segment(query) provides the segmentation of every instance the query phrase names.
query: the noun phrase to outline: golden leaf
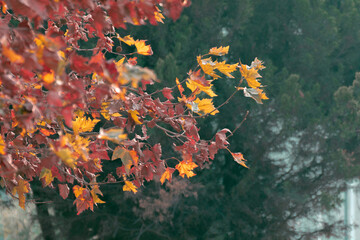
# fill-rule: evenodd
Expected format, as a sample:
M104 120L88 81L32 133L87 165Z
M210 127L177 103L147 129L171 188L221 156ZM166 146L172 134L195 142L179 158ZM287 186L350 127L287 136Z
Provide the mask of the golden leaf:
M196 175L192 170L197 167L199 166L196 164L190 159L191 160L184 160L182 161L174 167L179 171L179 175L184 178L185 176L185 175L189 178L194 176Z
M145 40L136 40L135 42L135 46L137 50L137 53L143 55L152 55L153 53L153 52L150 45L146 45L145 42Z
M257 78L260 78L261 76L256 68L250 68L249 66L242 64L240 64L239 69L241 73L241 74L245 79L247 82L249 87L253 88L257 88L261 86L261 83L257 81Z
M40 175L40 179L43 178L44 178L45 182L45 186L47 186L51 184L51 183L54 179L54 178L50 169L46 168L42 168Z
M119 40L127 44L127 45L131 45L130 46L135 44L135 40L129 35L125 36L124 38L121 38L119 35L118 38Z
M161 12L161 10L157 7L156 6L156 11L154 13L156 21L159 22L164 23L163 20L164 18L165 20L165 18Z
M50 84L55 81L54 71L52 69L50 72L43 75L43 78L44 82Z
M138 192L137 191L137 187L130 181L125 180L125 185L123 187L123 191L132 191L134 193Z
M73 169L76 167L76 160L75 160L71 150L67 148L65 148L58 151L55 151L55 153L61 160L64 164Z
M80 187L79 185L75 185L73 188L73 192L76 198L77 198L82 195L84 191L86 188Z
M235 71L238 65L236 64L226 64L226 62L224 61L222 62L215 62L216 66L215 64L215 69L216 69L227 76L227 77L232 78L234 78L230 73Z
M10 48L9 48L4 45L2 47L2 54L7 57L10 61L12 63L17 63L21 64L24 63L24 59L23 56L20 55L15 52Z
M141 120L140 122L138 115L139 117L139 112L136 110L129 110L128 113L129 113L131 117L134 121L136 124L142 124Z
M193 92L197 89L205 93L211 97L217 96L211 89L213 85L210 83L209 82L209 86L206 86L200 82L195 80L187 79L187 80L186 84L189 89Z
M198 113L200 116L203 112L203 114L209 114L214 115L218 113L219 111L215 109L214 105L213 104L212 99L206 99L208 98L202 99L197 98L197 99L192 102L188 103L188 105L192 111Z
M101 196L103 195L98 186L99 185L95 185L91 188L93 189L90 191L93 201L96 205L98 203L102 204L100 203L105 203L105 201L103 201L99 198L97 194L101 195Z
M98 119L92 119L94 120L89 119L86 117L76 117L75 121L71 121L73 122L73 130L75 134L81 133L89 131L92 131L94 127L100 120Z
M1 134L0 137L0 154L3 155L5 154L5 146L6 148L5 142Z
M18 185L13 188L12 194L15 195L16 193L18 194L19 206L25 210L25 202L26 200L25 193L28 193L30 189L30 186L28 182L19 177L18 181Z
M218 56L222 56L226 54L228 54L229 48L229 46L223 47L222 46L218 48L216 47L214 47L210 49L209 54Z
M214 71L216 68L216 63L212 61L212 59L210 57L205 59L202 59L201 56L198 56L197 59L197 61L199 65L203 71L204 73L209 75L215 79L219 78L220 76L215 73Z

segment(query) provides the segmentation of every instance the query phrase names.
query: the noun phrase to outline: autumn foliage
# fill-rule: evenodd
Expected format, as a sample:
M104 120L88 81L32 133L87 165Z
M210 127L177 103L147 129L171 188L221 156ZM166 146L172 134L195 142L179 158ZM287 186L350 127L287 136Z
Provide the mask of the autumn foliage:
M246 167L243 154L230 152L228 139L236 130L222 129L210 140L200 139L198 119L215 115L239 90L259 103L268 98L263 92L258 71L264 68L263 63L256 58L249 66L239 62L229 65L222 56L228 54L229 47L214 47L207 53L196 58L197 66L189 71L187 79L173 79L174 85L150 92L147 87L160 81L152 70L137 65L136 55L152 56L152 48L145 40L135 39L130 35L120 36L115 29L126 28L126 24L141 25L149 23L153 25L163 22L164 14L176 21L184 7L189 5L191 1L177 0L146 0L142 1L122 0L95 1L91 0L39 1L10 0L1 2L2 14L0 25L1 38L0 75L0 130L0 167L1 185L10 195L18 199L20 207L25 208L26 196L31 190L31 182L36 178L41 179L43 186L56 189L64 200L73 194L78 214L87 209L93 210L94 205L102 203L100 185L117 182L123 185L123 191L137 192L146 181L159 180L163 184L175 175L188 178L195 175L194 170L213 160L220 149L226 149L238 163ZM234 78L234 93L221 105L215 106L213 100L216 95L212 82L221 78ZM164 133L173 144L175 155L167 159L162 157L161 143L150 144L148 129L155 129ZM115 161L119 166L103 178L99 178L104 161ZM89 49L83 49L78 40L88 41L96 38L96 47ZM132 48L134 52L124 52L120 46Z

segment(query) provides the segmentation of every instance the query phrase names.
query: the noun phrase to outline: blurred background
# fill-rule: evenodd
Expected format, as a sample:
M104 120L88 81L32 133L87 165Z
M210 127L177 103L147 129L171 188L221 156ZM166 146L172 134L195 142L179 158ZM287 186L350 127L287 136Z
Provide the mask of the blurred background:
M30 208L31 215L14 209L4 196L1 201L0 234L6 239L186 239L211 239L215 240L238 239L252 240L263 239L360 239L356 224L360 224L360 200L358 196L360 169L360 73L360 6L360 0L290 0L286 1L270 0L193 0L192 5L186 9L179 20L175 22L168 20L158 26L128 26L128 30L118 30L121 37L130 34L136 39L147 39L153 49L154 55L150 57L138 57L138 64L155 70L163 86L173 86L176 77L185 80L188 71L196 66L196 56L207 53L210 48L217 46L230 46L229 54L223 59L234 63L240 61L249 65L255 56L264 61L266 68L261 73L263 77L261 81L269 98L261 105L239 93L231 102L220 109L220 113L200 123L202 138L209 139L221 128L234 129L244 118L249 109L248 118L230 141L232 151L243 152L250 170L236 163L228 152L222 150L213 161L189 180L178 177L163 187L158 180L145 185L136 195L123 192L121 185L112 184L101 187L106 204L77 216L72 199L63 200L55 190L34 187L34 198L47 202ZM215 82L215 104L221 104L233 91L238 79L224 79ZM113 162L104 163L103 171L115 171ZM10 225L11 220L5 211L10 211L10 217L18 217L20 225ZM162 136L153 132L154 141L161 141Z

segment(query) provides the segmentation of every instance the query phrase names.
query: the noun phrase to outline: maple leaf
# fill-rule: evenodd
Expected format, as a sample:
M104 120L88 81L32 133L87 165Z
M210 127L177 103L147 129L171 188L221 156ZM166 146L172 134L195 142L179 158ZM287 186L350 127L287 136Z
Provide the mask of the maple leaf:
M20 55L15 52L10 48L9 48L4 45L2 47L2 54L7 57L10 61L12 63L16 63L21 64L25 62L24 57Z
M5 150L6 146L3 138L1 134L0 136L0 154L3 155L6 153Z
M265 93L264 93L262 89L258 88L253 88L247 89L249 88L244 87L243 92L245 97L250 97L254 99L257 103L262 104L262 99L267 100L268 98Z
M54 179L54 178L50 169L46 168L42 168L40 175L40 179L44 178L45 184L45 186L47 186L51 184L51 183Z
M185 175L189 178L194 176L196 175L192 170L197 167L199 166L193 162L191 158L190 160L184 160L182 161L174 167L179 171L179 175L184 178L185 176Z
M151 49L150 45L146 45L145 42L145 40L136 40L135 42L135 46L137 50L137 53L143 55L152 55L153 53L152 49Z
M119 40L125 43L130 46L135 44L135 40L129 35L125 36L124 38L121 38L119 35L118 38Z
M136 110L129 110L128 113L129 113L131 118L133 119L136 124L142 124L142 123L139 119L139 112Z
M247 168L248 168L245 163L246 160L244 158L242 153L233 153L231 152L232 155L235 161L239 164Z
M163 20L164 18L165 20L165 18L161 12L161 10L157 7L156 6L156 11L154 13L156 21L159 22L164 23Z
M75 205L76 203L77 212L78 210L77 215L78 215L85 210L89 208L93 211L93 207L94 203L90 193L89 194L89 190L85 188L83 188L77 185L76 184L73 188L73 192L76 198L74 202Z
M91 188L93 189L90 191L93 201L95 204L96 205L98 203L105 203L105 201L103 201L99 198L97 194L101 195L102 197L103 195L98 186L99 185L95 185Z
M253 88L257 88L261 86L261 83L257 81L257 78L260 78L261 76L256 68L251 68L248 66L240 63L239 69L241 74L245 79L246 80L249 87Z
M255 68L257 70L261 70L265 68L266 68L263 64L263 62L257 58L255 58L254 61L253 60L250 66L250 68Z
M224 61L222 62L214 62L216 63L215 68L216 69L225 75L230 78L234 78L230 73L235 71L237 69L238 65L236 64L226 64L226 62Z
M197 89L205 93L211 97L213 97L217 96L211 89L213 85L208 80L208 86L204 85L202 82L196 80L192 80L189 78L188 77L186 84L189 89L193 92L195 92Z
M160 179L161 184L163 184L164 183L166 179L170 182L171 182L172 176L172 175L175 170L176 169L172 168L167 167L165 171L162 175Z
M210 49L209 54L218 56L222 56L226 54L228 54L229 48L229 46L223 47L222 46L218 48L216 47L214 47Z
M128 175L130 174L130 170L132 165L137 165L138 161L138 157L135 150L128 150L122 147L119 146L115 148L115 149L113 152L112 159L110 160L114 160L120 158L122 162L125 169L125 171L127 174Z
M61 160L64 164L73 169L76 168L76 160L75 160L71 150L68 148L64 148L58 151L55 151L55 153Z
M152 55L153 53L151 48L150 45L146 45L145 42L147 41L143 40L135 40L129 35L128 35L123 38L122 39L119 35L118 38L119 40L125 43L130 46L135 45L136 49L137 49L137 53L143 55Z
M135 193L137 192L137 188L131 181L125 180L125 185L123 187L123 191L133 191L131 192Z
M12 193L13 195L18 194L19 206L25 210L25 203L26 199L25 194L29 192L30 188L30 187L29 183L20 177L18 177L17 186L14 187Z
M89 118L89 119L86 117L78 117L80 116L76 117L75 121L72 121L73 126L73 130L75 134L91 131L92 131L94 127L100 120L98 119L93 119L93 120Z
M209 75L215 79L219 78L220 76L216 74L214 70L216 69L216 63L212 61L212 59L210 57L205 59L202 59L201 56L198 56L197 59L197 61L199 65L205 74Z
M219 111L215 108L213 104L212 99L206 99L208 98L202 99L197 98L197 99L192 102L190 102L187 104L193 112L195 112L199 114L199 115L206 114L214 115L218 113Z

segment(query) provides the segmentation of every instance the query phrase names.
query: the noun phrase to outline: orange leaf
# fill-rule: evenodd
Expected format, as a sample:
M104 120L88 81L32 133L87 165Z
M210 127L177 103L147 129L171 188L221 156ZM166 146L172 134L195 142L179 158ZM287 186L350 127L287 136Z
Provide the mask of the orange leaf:
M171 182L173 171L174 173L175 169L171 168L168 167L162 175L160 179L161 184L163 184L164 183L166 179L170 182Z
M146 45L145 42L145 40L136 40L135 44L136 50L137 48L137 53L143 55L152 55L153 53L152 49L151 49L150 45Z
M54 82L55 80L54 72L52 69L49 73L45 73L43 76L43 81L48 84L50 84Z
M1 134L0 137L0 154L3 155L5 154L5 143L3 138Z
M14 63L18 63L20 64L24 63L24 58L20 55L15 52L10 48L7 47L3 45L2 48L2 54L7 57L10 61L10 62Z
M194 176L197 175L193 172L191 171L195 168L199 166L196 164L190 159L191 160L184 160L182 161L174 167L179 171L179 175L184 178L185 176L185 175L189 178Z
M25 210L25 202L26 200L25 193L28 193L30 189L30 186L28 182L19 177L18 184L18 185L14 187L12 192L14 196L16 193L18 194L19 206Z
M244 158L242 153L231 153L235 161L239 164L247 168L248 168L245 163L246 160Z
M218 48L216 47L214 47L210 49L209 54L218 56L222 56L228 53L229 50L229 46L223 47L222 46Z
M134 193L138 192L137 191L137 187L130 181L125 180L125 185L123 187L123 191L132 191Z
M54 178L50 169L46 168L42 168L40 175L40 179L43 178L44 178L45 184L45 186L47 186L51 184L51 183L54 179Z

